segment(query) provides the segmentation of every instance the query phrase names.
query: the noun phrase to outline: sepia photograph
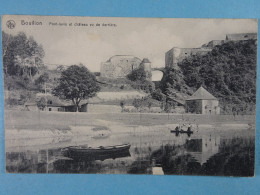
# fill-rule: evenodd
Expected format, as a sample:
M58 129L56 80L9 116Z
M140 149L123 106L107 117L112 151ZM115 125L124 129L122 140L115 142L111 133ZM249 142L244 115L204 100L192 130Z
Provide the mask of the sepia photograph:
M6 173L43 173L118 174L177 175L254 177L255 171L256 76L258 19L240 19L148 18L51 16L13 15L3 15L1 19L2 27L2 49L3 61Z

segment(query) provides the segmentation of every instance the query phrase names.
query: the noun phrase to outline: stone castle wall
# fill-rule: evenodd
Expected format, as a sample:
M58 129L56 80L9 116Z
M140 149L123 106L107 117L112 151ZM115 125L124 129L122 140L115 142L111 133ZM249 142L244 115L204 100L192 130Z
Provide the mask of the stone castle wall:
M106 62L101 63L101 67L100 74L101 77L112 78L124 78L132 71L142 66L146 72L151 72L151 64L149 60L148 59L144 59L142 62L139 58L133 56L127 55L117 55L112 57Z
M141 61L140 59L133 56L121 56L117 55L110 58L107 62L101 63L101 70L100 72L102 77L113 78L122 78L129 74L131 71L139 67Z
M251 40L249 39L257 40L257 33L238 33L236 34L227 34L225 40L213 40L209 42L206 44L202 45L202 47L198 48L179 48L175 47L171 49L165 53L165 67L168 67L177 69L179 68L177 64L183 60L184 59L192 55L196 55L197 54L202 55L206 54L212 50L215 46L220 45L226 42L231 41L242 41Z
M252 39L254 40L257 39L257 33L238 33L234 34L227 34L226 37L226 41L238 41L245 40L243 41Z
M203 48L173 48L167 52L166 51L165 58L165 66L168 67L174 68L178 69L178 65L176 65L184 59L192 55L194 55L198 54L203 55L207 53L213 49L209 48L205 48L201 47Z
M211 41L207 44L202 45L202 47L205 47L212 48L218 45L220 45L226 42L225 40L213 40Z

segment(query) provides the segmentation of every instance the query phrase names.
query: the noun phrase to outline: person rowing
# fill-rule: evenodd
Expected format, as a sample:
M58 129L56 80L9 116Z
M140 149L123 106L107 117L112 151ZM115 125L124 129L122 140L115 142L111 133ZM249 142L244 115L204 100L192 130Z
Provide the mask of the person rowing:
M180 131L180 126L176 126L175 131Z
M191 132L191 124L188 124L187 132Z

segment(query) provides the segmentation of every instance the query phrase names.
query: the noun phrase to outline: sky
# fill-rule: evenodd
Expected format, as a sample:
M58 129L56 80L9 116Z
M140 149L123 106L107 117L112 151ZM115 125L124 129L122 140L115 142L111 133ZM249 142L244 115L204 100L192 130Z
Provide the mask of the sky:
M226 34L257 32L257 19L184 19L162 18L137 18L95 17L75 17L39 16L7 15L2 17L2 30L7 33L15 35L19 32L25 32L28 37L31 36L42 46L45 52L44 63L51 68L57 65L72 65L82 63L91 71L96 72L100 71L100 64L115 55L132 55L141 59L148 58L151 62L153 67L165 67L165 53L173 47L188 48L196 48L212 40L224 40ZM6 24L8 20L13 20L16 26L12 29L8 29ZM28 25L33 21L43 25ZM77 23L88 24L88 26L78 26ZM103 24L110 24L110 26L103 26ZM58 23L62 24L66 23L67 27ZM100 23L100 27L95 25Z

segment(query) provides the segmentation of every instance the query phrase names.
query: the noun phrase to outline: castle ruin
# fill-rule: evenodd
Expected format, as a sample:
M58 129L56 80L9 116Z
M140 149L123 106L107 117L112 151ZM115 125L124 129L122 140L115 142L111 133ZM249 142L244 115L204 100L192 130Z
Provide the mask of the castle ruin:
M117 55L113 56L106 62L101 63L101 68L100 73L101 77L112 78L116 79L117 78L124 78L130 73L134 70L138 68L143 67L145 71L149 74L151 74L151 62L146 58L145 58L142 60L134 56L128 55Z
M178 69L178 65L176 65L184 59L192 55L194 55L198 54L203 55L207 53L213 49L204 47L198 48L179 48L175 47L171 49L165 54L165 66L169 68L173 68Z
M170 68L178 69L179 68L177 64L186 58L193 55L204 55L211 51L215 46L220 45L229 41L246 41L251 39L256 40L257 40L257 33L239 33L235 34L227 34L225 40L213 40L203 45L199 48L180 48L174 47L165 53L165 67Z

